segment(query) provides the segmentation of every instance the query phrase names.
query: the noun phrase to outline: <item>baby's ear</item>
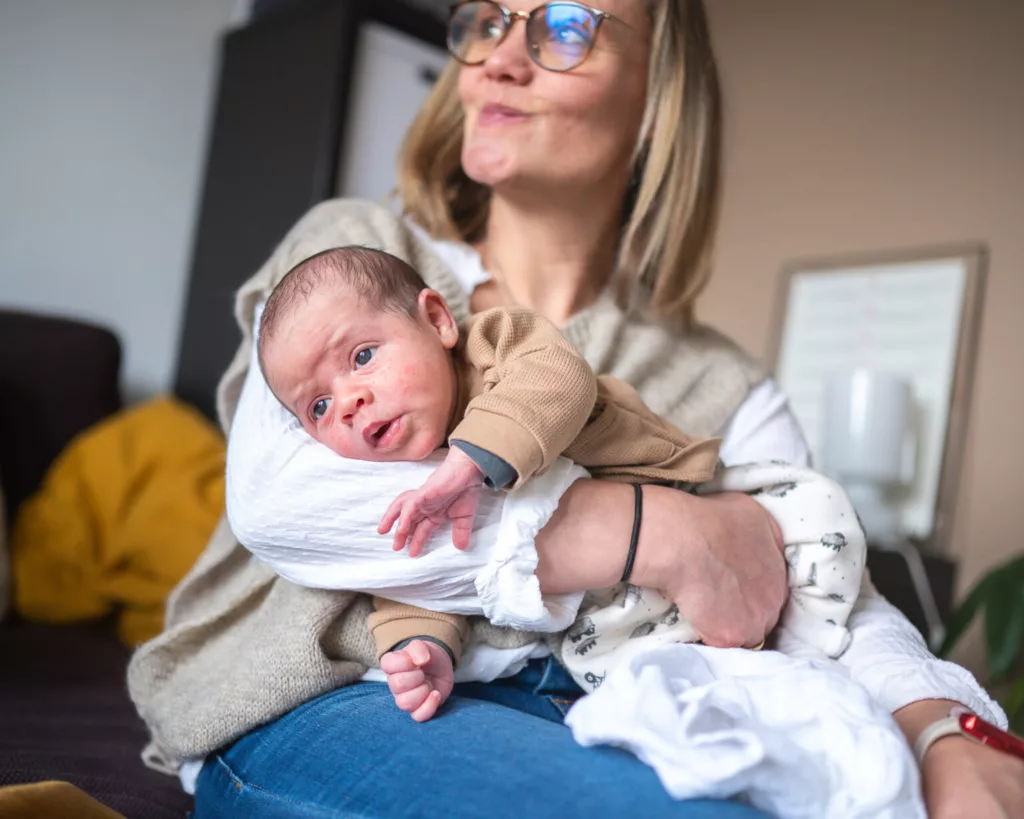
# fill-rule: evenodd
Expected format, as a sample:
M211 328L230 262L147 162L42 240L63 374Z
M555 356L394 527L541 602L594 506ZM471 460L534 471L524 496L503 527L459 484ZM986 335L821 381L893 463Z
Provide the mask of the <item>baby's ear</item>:
M437 333L443 346L447 349L451 349L456 346L459 336L458 326L444 298L434 290L427 288L420 291L417 300L417 310L421 319Z

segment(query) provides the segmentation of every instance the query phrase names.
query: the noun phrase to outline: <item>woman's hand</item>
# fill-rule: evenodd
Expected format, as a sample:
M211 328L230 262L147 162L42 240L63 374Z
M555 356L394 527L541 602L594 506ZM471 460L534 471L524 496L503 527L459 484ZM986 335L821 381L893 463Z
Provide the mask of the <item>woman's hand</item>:
M776 624L789 593L781 532L774 520L761 505L744 494L730 493L697 497L654 486L645 488L645 510L633 583L654 587L678 605L681 616L691 623L706 645L721 647L755 646L763 640Z
M644 503L636 558L630 581L638 585L657 589L678 605L681 615L694 626L706 644L725 647L756 646L777 623L789 591L780 530L767 512L747 495L729 493L699 498L671 488L649 485L643 487ZM576 481L562 497L557 511L536 539L539 561L536 573L544 593L557 594L603 588L615 584L623 573L633 521L633 493L627 485L597 480Z
M966 738L953 737L940 740L927 752L922 770L922 785L929 819L1024 819L1024 761Z
M1024 761L971 740L957 736L939 739L926 753L922 770L922 788L930 819L1024 819ZM923 700L908 704L893 715L911 745L928 725L945 717L956 703L946 700Z

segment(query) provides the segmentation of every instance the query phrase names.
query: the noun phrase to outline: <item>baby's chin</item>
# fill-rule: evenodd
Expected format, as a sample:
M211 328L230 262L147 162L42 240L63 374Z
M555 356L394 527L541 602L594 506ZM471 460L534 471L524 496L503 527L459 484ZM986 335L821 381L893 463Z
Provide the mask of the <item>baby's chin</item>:
M418 436L406 446L402 450L394 460L413 461L421 461L427 458L446 443L444 431L431 431L430 433Z
M348 459L382 463L423 461L445 444L445 433L427 435L420 435L398 450L389 452L362 449L353 452L347 451L324 442L336 454Z

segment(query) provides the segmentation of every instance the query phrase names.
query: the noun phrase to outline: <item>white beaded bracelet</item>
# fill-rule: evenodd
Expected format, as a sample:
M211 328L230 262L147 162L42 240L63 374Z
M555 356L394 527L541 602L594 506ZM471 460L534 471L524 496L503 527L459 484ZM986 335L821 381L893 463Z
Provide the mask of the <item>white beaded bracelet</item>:
M914 745L914 754L919 766L923 765L925 755L932 745L940 739L952 735L966 736L962 731L959 720L960 714L971 713L968 709L958 706L952 708L949 715L929 725L921 732Z

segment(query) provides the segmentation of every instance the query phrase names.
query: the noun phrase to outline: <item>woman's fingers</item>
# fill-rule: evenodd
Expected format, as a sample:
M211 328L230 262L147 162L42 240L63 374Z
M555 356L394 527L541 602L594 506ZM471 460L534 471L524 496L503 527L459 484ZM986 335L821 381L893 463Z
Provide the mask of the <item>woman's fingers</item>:
M775 627L788 594L787 569L780 545L781 535L769 513L756 501L739 492L694 497L681 492L670 496L651 487L645 494L651 510L644 516L633 579L638 585L655 587L678 605L682 617L689 622L707 645L719 647L755 646Z
M734 493L700 498L705 548L696 556L698 571L689 568L690 586L674 599L694 606L694 611L686 613L706 644L721 647L736 647L757 645L776 625L788 594L786 568L781 549L781 534L773 519L762 506L748 496Z

